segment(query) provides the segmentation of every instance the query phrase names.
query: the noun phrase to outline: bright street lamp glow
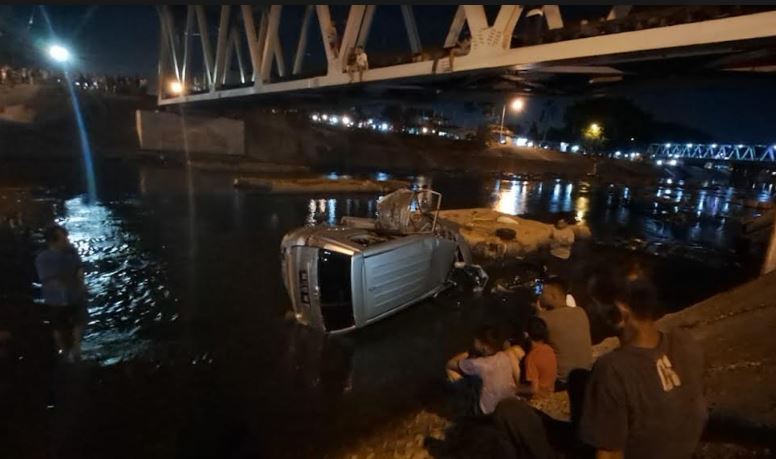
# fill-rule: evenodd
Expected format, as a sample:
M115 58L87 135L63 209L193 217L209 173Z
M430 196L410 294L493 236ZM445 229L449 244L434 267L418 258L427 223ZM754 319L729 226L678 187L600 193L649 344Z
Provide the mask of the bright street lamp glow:
M183 85L180 81L174 80L172 80L169 84L169 89L171 93L176 95L180 95L182 94L184 89Z
M68 49L60 45L55 45L50 46L48 50L49 56L55 61L63 63L69 61L71 56Z
M518 112L522 111L525 105L525 104L524 100L520 98L516 98L510 103L510 107L512 111Z

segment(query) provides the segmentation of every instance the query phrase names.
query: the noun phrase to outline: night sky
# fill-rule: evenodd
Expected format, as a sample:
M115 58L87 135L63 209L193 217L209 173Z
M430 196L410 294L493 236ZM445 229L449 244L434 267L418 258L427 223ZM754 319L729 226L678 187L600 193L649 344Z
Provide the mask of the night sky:
M615 91L616 95L628 97L663 121L679 122L712 134L718 143L776 142L772 116L776 101L776 86L774 79L759 78L748 81L682 83L674 86L667 84L646 85L642 87L626 87ZM107 6L47 6L53 28L59 39L76 51L81 67L89 72L140 75L155 79L159 38L158 17L153 6ZM367 47L371 59L379 53L399 52L408 47L398 6L380 6L378 10ZM443 41L455 8L448 6L416 6L414 9L423 43ZM286 54L290 55L295 47L294 23L301 20L303 6L289 6L284 8L284 23L293 25L280 28L280 34ZM41 14L37 11L29 28L30 32L40 40L47 40L49 33ZM28 24L34 6L14 6L11 13L18 23ZM332 16L342 28L347 12L347 6L333 6ZM311 33L310 58L313 62L320 46L320 34ZM526 124L539 115L538 103L532 107L530 102L523 116ZM554 120L560 122L564 106L570 102L571 98L558 98ZM491 5L488 9L489 16L495 11ZM396 27L403 29L396 34Z

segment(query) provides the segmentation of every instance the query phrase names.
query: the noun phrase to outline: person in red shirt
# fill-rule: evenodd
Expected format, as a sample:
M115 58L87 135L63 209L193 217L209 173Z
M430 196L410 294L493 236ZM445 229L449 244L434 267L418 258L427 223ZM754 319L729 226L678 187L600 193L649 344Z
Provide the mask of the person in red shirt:
M531 348L525 358L525 379L528 383L521 386L519 391L520 395L527 395L535 397L540 397L548 395L554 392L558 371L556 354L553 349L548 343L548 331L547 324L540 317L531 317L527 327L527 333L531 343Z

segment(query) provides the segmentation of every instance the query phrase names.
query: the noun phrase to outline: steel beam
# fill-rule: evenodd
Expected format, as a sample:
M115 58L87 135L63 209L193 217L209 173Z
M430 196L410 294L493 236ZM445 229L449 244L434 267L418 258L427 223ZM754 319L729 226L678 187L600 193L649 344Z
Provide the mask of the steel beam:
M316 5L316 15L317 15L325 52L327 58L328 68L327 74L331 72L331 62L336 59L337 51L331 45L329 38L329 32L332 27L332 23L330 15L330 11L328 5Z
M265 83L269 82L272 66L276 52L276 43L278 40L278 36L277 32L279 27L279 23L282 10L282 5L272 5L269 12L266 33L262 55L260 76L261 81Z
M223 5L221 8L217 40L216 57L216 64L211 86L211 91L214 91L218 85L222 84L224 78L227 47L227 36L229 29L229 21L231 10L231 5Z
M221 85L224 85L228 83L228 77L232 64L233 59L236 55L240 77L240 82L245 84L245 71L243 63L242 54L237 38L237 27L231 26L227 41L225 62L221 80Z
M286 70L283 51L282 50L282 46L278 35L276 30L276 35L275 40L273 46L273 52L277 67L279 77L286 77Z
M342 40L337 59L339 63L337 67L344 71L344 65L347 61L347 57L350 51L355 45L359 33L366 9L365 5L351 5L349 11L345 29L342 36Z
M500 35L500 47L503 49L509 49L511 45L511 41L515 28L522 13L524 7L517 5L502 5L499 10L497 17L494 23L493 29L497 31Z
M563 28L563 22L561 13L558 5L544 5L542 9L544 17L546 21L549 30L559 29Z
M614 5L610 11L606 19L609 21L615 20L619 20L625 18L630 12L633 6L631 5Z
M466 21L473 36L486 29L489 27L485 10L483 5L463 5L464 13L465 11Z
M459 38L464 25L466 24L466 14L463 6L459 5L457 9L454 17L445 40L443 47L446 49L455 46L455 45Z
M207 19L204 10L204 6L200 5L195 5L195 11L200 35L206 74L209 88L214 87L213 69L214 71L212 52L207 23Z
M299 39L295 55L292 73L294 75L301 73L308 42L308 31L310 27L310 23L314 12L314 5L307 5L302 23Z
M183 40L184 38L183 49L183 62L181 72L181 81L185 91L189 89L189 71L191 58L190 51L190 35L193 28L194 20L194 7L190 5L186 7L186 20Z
M164 21L166 35L169 42L169 46L168 51L173 63L173 68L176 79L180 81L181 76L179 66L175 36L175 29L169 5L163 5L160 10L163 23Z
M367 5L362 22L357 41L357 46L365 47L370 33L374 15L376 10L376 5Z
M243 56L241 47L237 38L238 34L236 29L234 29L233 34L234 39L233 40L236 57L238 62L238 66L240 74L240 78L241 84L246 84L246 75Z
M157 90L157 104L161 105L164 99L165 75L165 62L167 62L169 58L169 46L166 31L166 22L163 18L161 7L157 6L157 11L159 18L159 56L157 73L158 71Z
M261 54L261 48L259 44L258 38L253 16L253 11L251 5L241 5L241 8L246 38L248 45L251 58L252 72L252 79L257 85L260 80L258 76L260 68Z
M412 51L413 55L420 53L422 48L413 11L412 9L412 5L401 5L401 10L406 31L411 51Z

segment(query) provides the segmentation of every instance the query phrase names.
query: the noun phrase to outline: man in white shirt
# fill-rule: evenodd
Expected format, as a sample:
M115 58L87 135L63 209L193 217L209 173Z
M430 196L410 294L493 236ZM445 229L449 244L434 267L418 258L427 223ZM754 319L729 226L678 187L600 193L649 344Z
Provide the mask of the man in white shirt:
M368 69L368 57L364 50L362 46L358 46L355 51L355 62L351 65L349 65L348 71L350 78L350 82L353 82L353 75L355 71L358 71L359 77L359 82L363 82L363 75L364 71Z

